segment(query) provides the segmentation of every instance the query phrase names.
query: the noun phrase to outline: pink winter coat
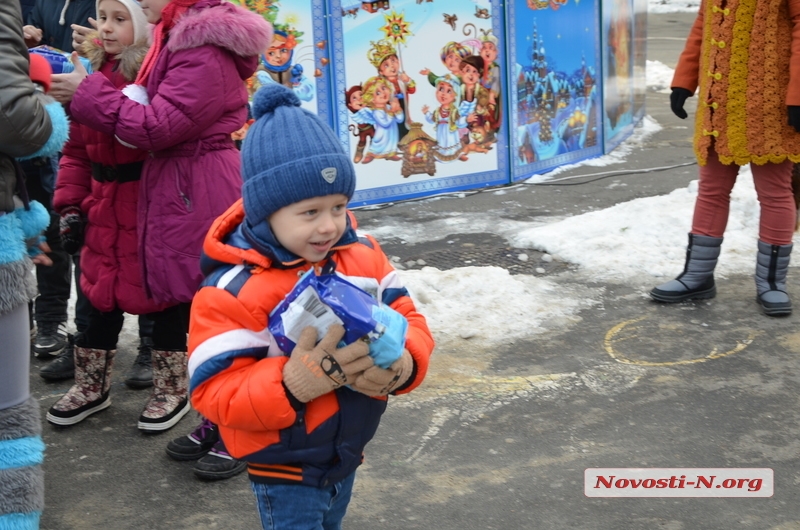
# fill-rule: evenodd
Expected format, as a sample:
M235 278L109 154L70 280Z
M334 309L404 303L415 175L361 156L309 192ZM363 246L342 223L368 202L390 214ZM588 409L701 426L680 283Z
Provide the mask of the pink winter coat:
M53 207L59 213L70 207L79 207L88 219L84 245L81 251L81 288L94 307L104 312L119 308L128 313L140 314L163 310L166 306L147 298L143 285L137 250L137 209L139 190L139 180L121 183L117 181L100 181L92 176L92 163L113 167L144 161L148 152L123 146L111 135L94 130L73 120L70 127L69 141L65 144L60 162ZM93 58L101 54L103 60L95 66L103 77L118 89L130 83L132 78L126 79L122 71L133 77L147 50L146 44L128 47L118 60L107 61L104 52L95 45Z
M151 152L144 165L138 211L139 249L145 286L150 296L159 303L190 302L202 279L199 262L203 239L213 220L239 198L241 192L240 157L230 136L246 122L248 97L244 82L255 72L259 54L269 47L273 29L261 16L222 0L201 0L187 11L176 23L148 78L147 89L149 104L140 104L121 93L104 76L90 75L78 87L70 107L75 120Z

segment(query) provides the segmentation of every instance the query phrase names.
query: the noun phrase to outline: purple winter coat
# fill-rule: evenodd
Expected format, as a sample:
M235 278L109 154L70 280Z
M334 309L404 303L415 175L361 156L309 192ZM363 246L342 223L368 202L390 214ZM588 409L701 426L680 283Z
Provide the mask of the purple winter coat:
M261 16L222 0L201 0L187 11L176 23L148 78L147 91L150 103L146 106L129 99L100 74L89 75L79 86L71 103L71 114L74 120L105 133L116 135L121 141L152 152L144 163L138 207L139 249L144 285L155 302L172 304L191 301L202 279L199 260L203 240L212 222L241 196L240 156L230 136L247 121L247 92L244 83L255 71L259 54L268 48L272 37L272 27Z

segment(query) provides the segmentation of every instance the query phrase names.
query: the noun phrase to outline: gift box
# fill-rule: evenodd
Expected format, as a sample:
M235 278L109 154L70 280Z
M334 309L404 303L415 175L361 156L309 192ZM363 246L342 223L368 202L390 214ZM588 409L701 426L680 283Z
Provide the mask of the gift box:
M49 46L43 45L28 49L29 53L34 53L45 58L51 66L53 74L68 73L74 71L74 66L70 59L71 54ZM84 57L79 57L80 60L87 72L91 74L93 71L90 61Z
M350 344L357 340L364 340L369 344L370 354L376 365L386 369L402 355L408 324L405 317L386 305L381 303L365 291L336 274L317 275L309 270L271 313L269 319L269 329L282 352L290 355L303 330L310 325L317 330L318 340L324 336L331 325L340 324L346 330L340 346Z

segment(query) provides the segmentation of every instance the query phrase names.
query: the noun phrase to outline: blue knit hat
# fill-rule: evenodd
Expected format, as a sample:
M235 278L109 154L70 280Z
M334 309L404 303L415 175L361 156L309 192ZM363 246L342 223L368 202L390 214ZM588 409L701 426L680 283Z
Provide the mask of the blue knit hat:
M255 121L248 130L242 149L242 191L246 221L245 232L249 237L268 243L274 241L267 219L274 212L286 206L306 199L335 194L343 194L349 199L353 196L356 184L355 169L333 130L316 115L300 107L301 103L293 91L281 85L269 84L257 91L252 102L252 113Z

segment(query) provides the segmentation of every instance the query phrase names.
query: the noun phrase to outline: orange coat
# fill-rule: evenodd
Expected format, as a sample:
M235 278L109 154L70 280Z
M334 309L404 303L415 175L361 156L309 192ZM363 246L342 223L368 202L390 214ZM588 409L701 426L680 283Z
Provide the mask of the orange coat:
M699 165L705 165L709 149L713 147L722 163L742 165L752 162L756 164L779 163L787 159L800 163L800 133L788 125L787 106L800 106L800 0L702 0L699 13L678 63L671 86L684 88L694 92L699 86L694 145Z
M239 246L233 235L245 217L241 198L212 225L204 243L207 276L193 301L189 334L189 368L191 399L195 408L219 427L227 449L233 456L246 460L251 481L297 483L319 487L347 476L361 463L363 447L373 436L386 405L386 398L372 398L344 387L303 404L292 398L283 385L282 370L289 357L278 349L268 329L269 314L293 287L304 272L322 264L311 264L302 259L280 264L253 249ZM372 285L378 293L378 298L406 317L409 326L405 346L413 358L415 369L410 381L397 394L409 392L418 386L425 376L434 342L424 317L418 313L395 271L375 240L357 238L354 230L349 230L333 249L330 259L335 265L336 272L358 285Z

